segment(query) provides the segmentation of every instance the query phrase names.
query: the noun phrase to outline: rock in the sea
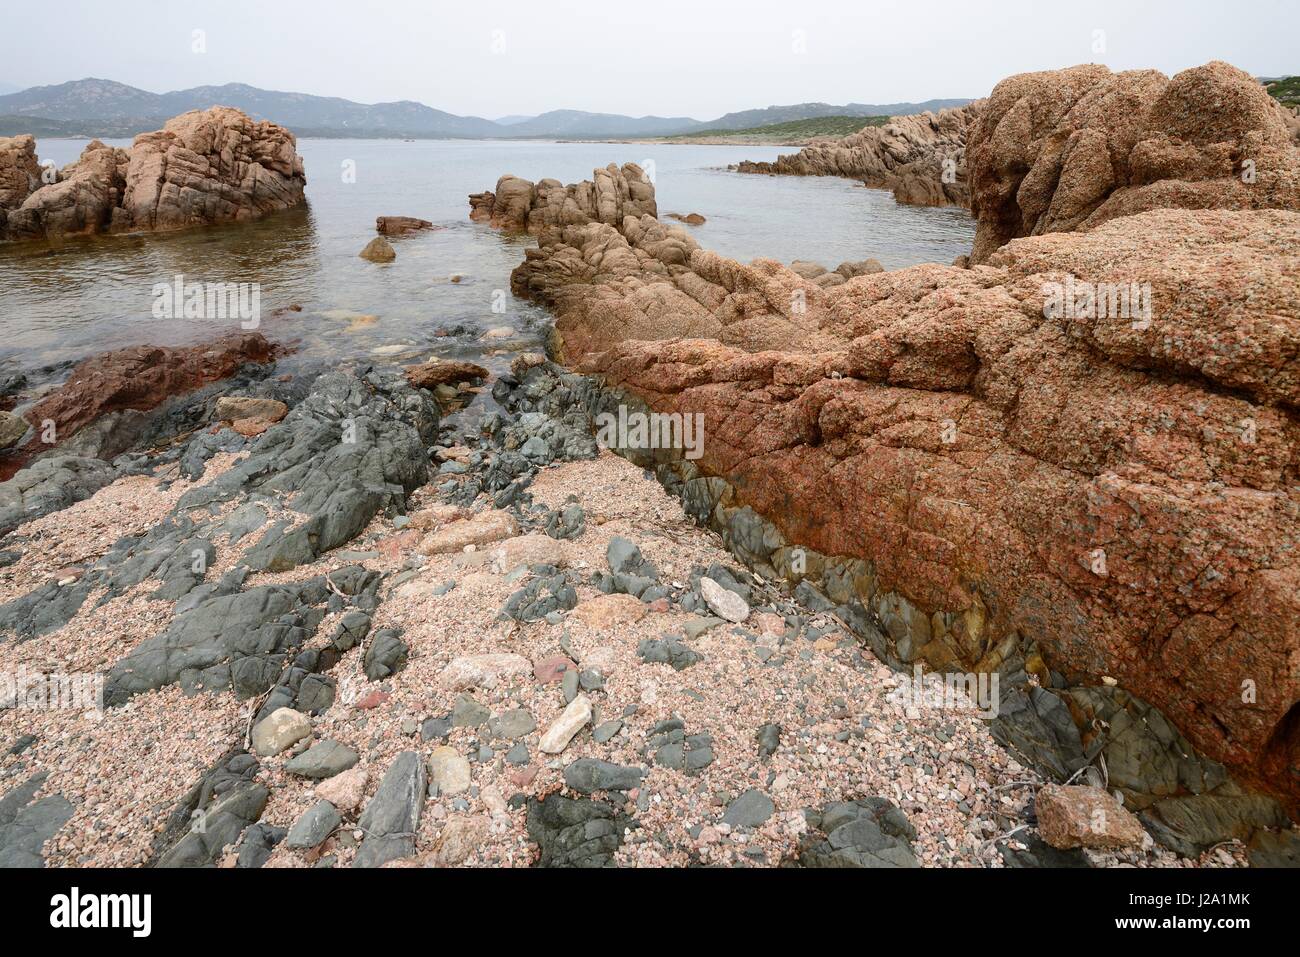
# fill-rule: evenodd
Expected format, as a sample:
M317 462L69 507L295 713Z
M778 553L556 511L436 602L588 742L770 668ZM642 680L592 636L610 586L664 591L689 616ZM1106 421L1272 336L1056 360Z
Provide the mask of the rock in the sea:
M591 720L592 708L590 700L587 696L580 694L572 700L561 714L542 736L539 743L539 749L546 754L557 754L562 752L579 730Z
M699 582L701 595L711 610L720 617L727 621L738 623L745 621L749 617L750 608L743 598L722 586L707 576L702 576Z
M620 168L613 164L593 171L593 180L566 186L553 179L544 179L535 183L510 175L500 177L495 191L471 195L472 219L510 230L524 230L536 234L548 226L569 226L597 222L617 225L626 216L657 215L653 184L638 164L627 163Z
M405 374L408 381L415 387L432 390L441 385L455 385L462 382L485 379L489 376L488 370L472 362L457 360L434 359L419 365L406 367Z
M27 240L86 233L164 230L257 218L268 213L303 204L305 178L293 135L275 123L254 121L238 109L217 107L185 113L167 121L162 130L138 135L129 149L110 148L96 139L86 146L77 162L59 171L56 182L31 181L29 165L25 162L30 136L0 141L0 239ZM5 176L6 166L18 171Z
M311 733L311 722L305 714L288 707L281 707L255 725L252 730L251 737L254 750L260 756L274 756L284 751Z
M977 101L965 106L892 118L882 126L871 125L845 137L820 140L793 154L783 155L773 162L740 162L737 170L742 173L843 176L862 180L868 186L892 190L897 202L925 206L970 205L965 162L967 133L983 107L985 101Z
M434 224L430 221L408 216L378 216L376 220L376 231L383 236L400 236L415 232L435 229Z
M1059 849L1083 847L1112 849L1141 845L1150 839L1138 819L1105 790L1091 786L1047 784L1036 793L1035 804L1039 833L1048 844Z
M396 260L396 252L390 243L381 236L377 236L368 243L359 254L360 258L377 263L387 263Z

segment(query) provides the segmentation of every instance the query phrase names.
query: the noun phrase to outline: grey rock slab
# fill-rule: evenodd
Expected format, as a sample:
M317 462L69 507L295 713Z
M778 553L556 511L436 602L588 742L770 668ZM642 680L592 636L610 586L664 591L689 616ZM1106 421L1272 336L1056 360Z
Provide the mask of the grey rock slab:
M283 769L289 773L313 779L323 779L331 777L356 765L360 756L351 748L337 741L330 739L314 744L301 754L287 761Z
M622 766L596 759L582 758L571 763L566 769L564 775L566 785L579 792L589 794L595 791L608 790L629 790L640 786L644 773L640 768L629 766Z
M387 862L412 855L415 851L415 838L427 791L427 776L424 762L418 752L409 751L399 754L385 774L376 793L367 804L358 822L365 835L352 866L363 868L379 867Z
M333 804L324 800L319 800L300 816L290 830L285 840L286 846L297 849L308 849L316 847L329 837L341 822L341 816Z
M723 816L722 822L733 827L757 827L767 821L775 811L775 805L767 795L756 789L750 789L738 796L729 806Z

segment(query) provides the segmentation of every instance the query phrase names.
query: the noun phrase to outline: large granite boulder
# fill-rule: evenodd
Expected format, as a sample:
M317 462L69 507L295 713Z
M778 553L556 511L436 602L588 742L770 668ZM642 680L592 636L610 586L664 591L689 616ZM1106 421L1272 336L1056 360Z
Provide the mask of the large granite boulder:
M246 220L303 203L305 176L294 136L281 126L265 121L257 122L235 108L215 107L174 117L161 130L137 136L130 150L108 147L96 140L87 145L79 160L59 172L56 182L42 185L39 168L34 170L34 144L29 136L0 140L0 239L27 240L91 233L173 229L197 225Z
M1155 70L1112 72L1104 66L1089 65L1010 77L997 85L969 131L972 210L979 220L972 260L980 263L1012 238L1089 228L1115 218L1158 208L1219 209L1300 208L1300 158L1286 111L1251 75L1218 61L1178 73L1172 80Z

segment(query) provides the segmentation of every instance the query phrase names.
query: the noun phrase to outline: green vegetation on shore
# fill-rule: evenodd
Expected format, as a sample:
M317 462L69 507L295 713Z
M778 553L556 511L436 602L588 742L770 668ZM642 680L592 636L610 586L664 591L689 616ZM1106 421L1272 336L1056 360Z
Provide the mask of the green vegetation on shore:
M797 120L743 129L705 129L663 138L667 141L702 137L735 138L759 136L793 138L809 138L827 136L845 136L856 132L868 126L880 126L888 122L889 117L883 116L856 117L852 116L830 116Z
M1267 91L1275 98L1284 104L1291 107L1300 106L1300 76L1292 76L1266 84Z

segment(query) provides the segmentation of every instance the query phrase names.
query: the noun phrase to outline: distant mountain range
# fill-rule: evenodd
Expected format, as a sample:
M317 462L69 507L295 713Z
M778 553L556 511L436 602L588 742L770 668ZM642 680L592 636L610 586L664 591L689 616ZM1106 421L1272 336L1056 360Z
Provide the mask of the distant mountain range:
M615 139L683 134L698 130L745 129L817 117L903 115L967 104L969 99L947 99L913 103L835 105L812 103L740 111L706 122L687 117L629 116L559 109L536 116L508 116L495 120L447 113L414 101L362 104L340 98L264 90L238 83L201 87L159 94L104 79L89 78L56 85L36 87L0 96L0 136L28 133L43 135L126 137L159 128L168 118L187 111L218 105L237 107L257 119L267 119L287 127L300 137L509 138Z

